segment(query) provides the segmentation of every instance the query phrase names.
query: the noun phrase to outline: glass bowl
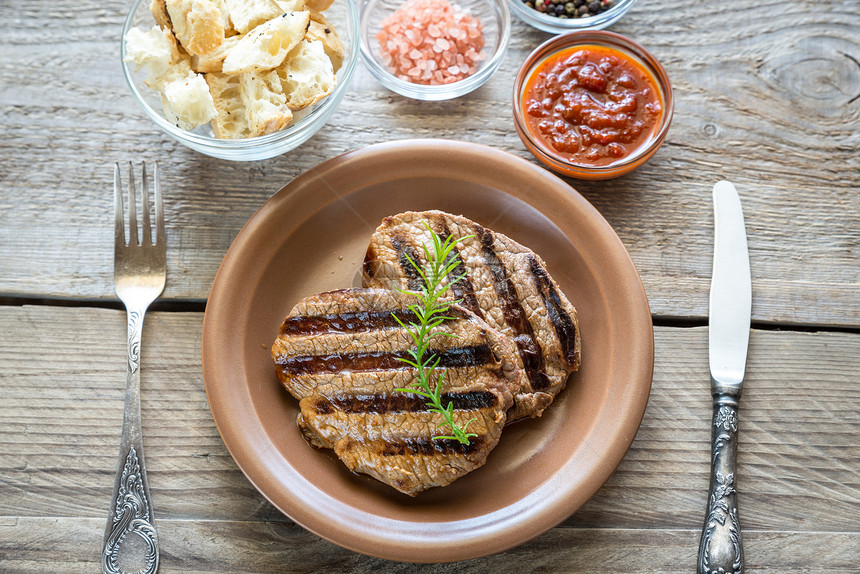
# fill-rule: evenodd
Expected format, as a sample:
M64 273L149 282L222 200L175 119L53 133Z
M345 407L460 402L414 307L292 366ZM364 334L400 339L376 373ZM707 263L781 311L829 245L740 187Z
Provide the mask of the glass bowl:
M533 27L550 33L559 34L574 31L599 30L608 27L620 19L633 5L638 0L616 0L612 8L596 15L579 18L560 18L548 15L526 5L525 0L507 0L514 14L522 21ZM526 0L532 2L536 0Z
M513 93L513 113L516 129L522 141L535 157L548 168L560 174L580 179L595 180L609 179L629 173L651 158L664 141L672 120L674 108L672 88L666 70L646 49L636 42L618 34L605 31L586 31L582 32L572 32L552 38L535 49L528 57L516 76ZM575 161L561 154L537 132L541 129L531 125L525 110L526 91L531 78L540 72L541 67L559 53L579 47L591 47L594 52L602 49L611 51L614 56L630 61L636 73L655 89L660 106L652 128L640 130L646 133L641 144L629 150L625 156L601 165L597 162ZM552 112L564 115L572 109L563 102L561 96L545 105L541 102L545 109L553 102ZM627 112L627 117L637 115L644 104L639 103L633 112ZM574 131L582 138L582 130L578 124ZM603 143L607 154L612 143ZM596 99L589 94L582 94L582 98ZM633 89L642 89L638 81ZM617 82L612 89L620 89ZM610 98L607 94L606 103L610 103Z
M399 78L390 71L383 61L381 50L377 37L383 21L403 5L404 0L361 0L360 14L361 26L361 51L362 59L374 77L388 89L406 97L428 101L435 101L451 99L470 93L485 83L500 67L508 46L511 30L511 19L506 0L451 0L451 4L460 8L480 20L483 26L484 48L485 59L478 63L477 71L464 79L447 84L437 85L427 85L410 82Z
M190 131L179 128L166 119L162 110L160 94L144 84L145 71L136 72L134 64L125 62L126 52L125 39L127 31L135 26L148 30L156 23L149 9L150 0L134 0L124 24L121 45L121 56L123 73L133 97L159 128L181 143L194 150L209 156L236 161L249 161L266 159L277 156L298 147L312 137L332 115L345 95L356 67L359 52L358 13L354 0L336 0L323 14L334 26L344 45L345 53L343 62L337 73L337 85L330 95L314 105L295 113L293 123L281 131L258 137L239 139L218 139L214 137L210 125L206 124Z

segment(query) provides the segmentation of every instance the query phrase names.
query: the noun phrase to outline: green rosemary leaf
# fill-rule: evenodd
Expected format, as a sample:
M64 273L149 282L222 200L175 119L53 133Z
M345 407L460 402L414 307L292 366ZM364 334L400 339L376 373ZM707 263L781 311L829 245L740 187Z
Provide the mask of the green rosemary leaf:
M457 335L449 333L436 333L434 336L444 337L457 338Z
M428 398L432 398L432 394L426 392L420 389L416 389L411 387L407 387L403 388L395 388L394 391L399 392L409 393L416 394L423 397Z
M453 253L458 243L466 238L455 239L450 235L444 240L425 223L425 227L430 231L432 250L426 243L421 246L427 262L423 267L407 253L406 258L422 279L422 286L418 292L399 289L403 293L408 293L418 296L419 302L408 307L418 320L407 323L395 316L397 323L409 332L415 346L408 352L413 359L397 358L416 369L416 381L407 388L394 389L400 392L409 392L424 397L429 411L441 415L443 420L438 427L451 429L452 434L434 436L433 440L444 439L457 440L462 443L468 443L470 438L478 435L464 431L474 418L461 427L453 420L453 401L444 406L441 401L441 392L446 371L435 372L441 361L441 354L429 352L431 340L437 336L452 337L457 336L440 329L445 322L455 319L446 315L450 306L461 301L447 302L440 300L455 283L463 280L465 274L451 277L446 284L442 284L462 263Z
M399 357L396 358L397 361L405 363L411 366L416 369L420 368L419 364L407 358Z

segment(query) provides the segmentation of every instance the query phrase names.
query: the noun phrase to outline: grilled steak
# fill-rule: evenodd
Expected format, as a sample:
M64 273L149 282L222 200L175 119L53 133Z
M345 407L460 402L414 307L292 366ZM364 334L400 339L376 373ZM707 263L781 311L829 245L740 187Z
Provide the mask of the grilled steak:
M409 387L416 379L415 369L397 359L407 356L414 343L408 332L392 317L392 313L406 323L417 319L407 306L418 302L414 296L383 289L350 289L313 295L299 302L284 321L271 352L280 381L300 402L299 425L308 441L317 447L333 449L350 470L370 475L411 496L432 486L443 486L483 464L498 441L513 400L511 390L517 387L519 375L514 359L516 352L509 340L472 313L458 306L452 306L441 329L456 336L432 338L431 351L441 359L436 374L444 370L442 404L454 403L454 420L462 426L474 418L465 430L477 434L465 445L455 440L433 440L434 436L448 434L450 429L440 427L442 416L429 410L423 397L394 389Z
M580 337L576 311L547 271L545 263L537 254L502 234L494 232L466 218L438 211L408 212L385 218L371 238L363 267L363 286L420 290L423 281L409 262L409 258L423 265L426 261L422 246L432 244L426 224L442 237L467 238L457 245L459 264L451 276L467 275L449 289L448 298L461 300L461 305L473 312L514 341L518 350L517 363L521 370L519 386L514 395L514 406L508 416L509 422L527 416L538 417L564 387L569 376L580 364Z

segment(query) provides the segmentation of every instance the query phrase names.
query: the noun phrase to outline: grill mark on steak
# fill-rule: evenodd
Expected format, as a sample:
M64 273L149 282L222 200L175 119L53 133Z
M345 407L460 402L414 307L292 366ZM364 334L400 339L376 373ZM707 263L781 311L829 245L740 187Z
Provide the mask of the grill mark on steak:
M411 263L410 259L420 266L421 260L418 251L408 243L404 237L398 236L392 237L392 244L396 251L398 256L398 262L409 284L409 290L420 292L424 284L422 277Z
M447 276L449 282L455 298L459 300L461 305L482 319L486 319L477 299L472 279L469 275L457 246L456 245L452 253L456 263L456 265ZM451 234L450 230L447 225L443 225L442 232L439 234L442 241L446 241L450 238ZM462 276L462 280L457 281L457 278Z
M416 298L397 290L369 289L346 289L309 296L296 304L285 321L286 325L271 347L278 378L299 403L298 425L305 439L315 447L332 449L350 471L367 474L410 496L432 487L443 486L484 464L490 451L496 446L513 402L513 390L528 386L518 366L517 352L513 341L461 306L451 305L448 315L453 318L445 329L457 337L439 337L425 356L449 374L438 381L442 404L450 406L458 423L471 422L466 430L476 435L465 446L456 441L432 440L436 436L449 434L439 414L430 409L422 396L396 389L411 386L418 380L415 368L398 359L409 359L414 344L406 328L394 326L392 312L403 318ZM398 287L405 287L407 283L389 239L382 259L377 248L367 250L378 274L398 273ZM462 252L463 264L469 269L472 250ZM535 302L541 300L529 281ZM375 330L380 324L393 327Z
M372 246L369 246L366 252L365 257L362 264L363 273L366 277L371 278L375 278L377 270L375 265L378 263L377 258Z
M281 356L274 358L275 364L291 375L312 374L326 372L335 372L348 371L352 372L409 369L413 368L400 359L412 359L408 351L377 351L370 352L333 353L324 355ZM488 344L450 348L438 353L431 352L428 359L432 361L438 357L440 361L438 366L443 368L473 366L493 364L496 360Z
M313 406L317 413L323 415L331 414L336 410L351 414L375 413L380 414L399 412L429 412L429 407L424 398L413 394L400 393L396 394L345 394L330 396L320 396ZM487 391L467 391L463 392L441 393L441 403L446 406L452 402L456 410L475 410L494 407L497 402L497 396Z
M429 437L405 437L396 441L392 441L381 444L380 455L385 456L404 456L411 455L434 456L467 455L479 451L484 440L479 436L471 437L469 443L465 444L461 443L457 440L447 439L439 439L435 440Z
M578 363L575 349L576 333L576 327L569 316L565 311L558 293L547 274L533 255L529 260L530 269L542 298L548 313L548 317L556 332L562 348L562 353L568 365L573 366Z
M475 223L474 228L477 236L480 240L484 259L493 277L493 287L499 299L505 322L511 327L516 334L514 339L523 362L527 377L533 390L540 391L548 388L551 384L546 374L544 356L516 292L512 281L504 265L498 257L493 247L494 238L492 232Z
M288 317L280 328L280 335L297 336L310 335L326 333L348 333L397 328L402 328L393 315L406 324L419 321L415 313L405 310L396 310L394 311L361 311L322 315L300 315Z

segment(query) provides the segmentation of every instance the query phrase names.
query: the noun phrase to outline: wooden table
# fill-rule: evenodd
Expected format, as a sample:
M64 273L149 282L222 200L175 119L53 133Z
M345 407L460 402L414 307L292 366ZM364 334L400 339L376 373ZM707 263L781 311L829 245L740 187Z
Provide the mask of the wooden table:
M735 3L641 0L613 30L642 42L663 62L674 84L677 111L667 142L648 164L629 176L603 183L569 182L607 218L629 250L645 285L653 316L656 351L652 394L641 428L625 460L592 500L558 527L509 552L463 563L433 567L394 563L355 554L308 533L278 512L248 483L227 452L210 415L202 381L200 347L203 312L215 272L232 239L263 202L290 180L325 159L384 140L437 137L485 143L533 161L513 129L510 100L513 76L526 55L548 36L514 20L511 46L500 72L470 96L443 103L418 103L387 92L361 66L336 117L296 152L267 161L235 164L192 153L155 129L130 97L121 75L117 51L126 2L12 0L0 4L0 464L0 572L97 572L121 426L125 361L125 315L114 296L112 280L112 163L132 158L161 161L166 201L169 271L166 291L147 318L144 336L143 422L150 482L162 547L161 572L495 572L692 572L706 503L711 413L707 355L707 302L712 252L711 185L722 177L736 182L745 208L753 276L753 327L741 414L738 487L748 572L860 572L860 102L860 9L856 1Z

